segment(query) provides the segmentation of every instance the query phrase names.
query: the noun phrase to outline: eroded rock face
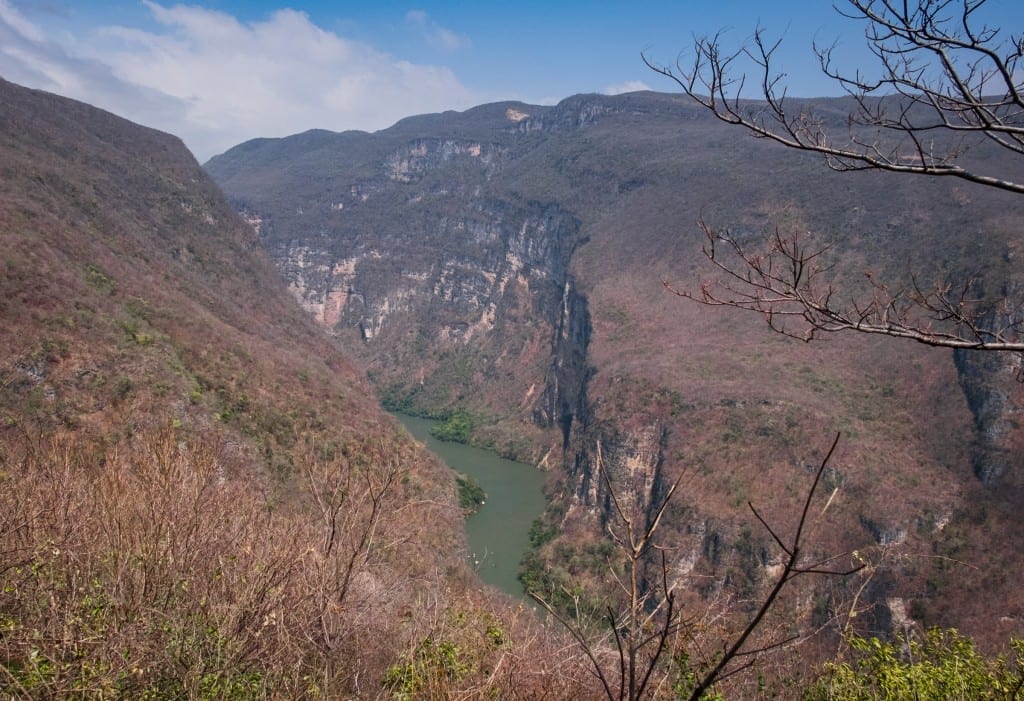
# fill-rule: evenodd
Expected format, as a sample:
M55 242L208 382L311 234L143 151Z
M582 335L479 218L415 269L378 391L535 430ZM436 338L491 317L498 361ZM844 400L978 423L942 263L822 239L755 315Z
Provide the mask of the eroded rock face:
M664 426L653 424L623 431L612 424L583 425L574 453L570 484L575 486L574 500L582 506L600 512L603 521L614 517L613 490L617 501L628 517L645 521L653 517L652 508L662 501L667 488L661 473L667 430Z
M1020 450L1022 439L1021 415L1024 410L1024 388L1018 378L1023 368L1020 354L957 350L954 355L961 386L974 418L977 434L972 460L975 475L987 486L995 486L1012 472L1020 473L1023 456Z
M460 161L474 169L479 169L485 178L493 174L507 154L507 149L499 145L451 139L417 139L387 156L383 164L386 177L397 182L408 183L421 179L429 171L436 170Z
M610 112L608 107L585 99L558 109L519 105L479 108L485 129L456 128L439 137L399 124L387 136L342 134L332 147L320 131L300 136L304 148L323 149L325 171L303 165L301 179L312 177L322 181L317 193L289 186L269 196L231 189L237 206L256 229L299 303L357 356L367 361L378 385L396 408L433 412L462 407L531 424L560 437L566 447L572 422L585 412L590 323L586 300L569 269L573 253L585 240L579 217L556 199L522 195L495 181L523 155L522 140L534 132L583 128ZM536 459L553 440L534 439L524 456Z
M585 297L580 294L571 278L564 283L560 312L553 327L551 362L545 375L544 390L533 412L534 420L543 427L557 426L561 429L563 450L569 446L574 420L578 421L586 417L588 412L586 391L588 378L591 371L587 361L587 352L591 331L590 320Z
M298 301L335 335L359 341L355 352L380 359L380 373L386 383L400 386L406 396L433 384L438 392L430 397L436 409L478 389L480 379L504 372L542 388L521 407L523 416L533 416L540 426L563 425L577 411L586 372L587 311L567 268L573 251L579 240L579 221L557 205L518 201L472 199L461 212L425 217L401 233L418 248L412 256L381 248L372 235L357 235L343 253L334 239L315 249L307 242L288 242L277 261ZM416 358L417 365L406 364L405 358ZM382 347L397 352L381 353Z
M1014 352L974 351L957 349L953 354L960 385L974 419L976 436L972 459L975 475L988 487L1008 479L1020 485L1024 451L1024 426L1021 421L1024 409L1024 355ZM982 320L981 327L995 331L1022 326L1024 322L1024 312L1013 303L1024 295L1024 284L1009 279L998 285L1000 299Z

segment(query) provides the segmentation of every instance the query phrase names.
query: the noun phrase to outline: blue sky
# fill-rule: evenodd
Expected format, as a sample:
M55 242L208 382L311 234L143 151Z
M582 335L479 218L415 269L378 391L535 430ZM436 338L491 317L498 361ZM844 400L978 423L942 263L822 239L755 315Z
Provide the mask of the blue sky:
M377 130L405 116L504 100L549 104L580 92L616 93L637 89L672 90L674 84L648 70L640 60L641 51L663 65L684 57L695 36L722 32L725 45L740 46L758 26L784 41L778 63L794 96L836 95L838 89L818 72L811 43L838 44L843 64L857 68L870 62L863 46L862 26L837 14L828 0L699 0L612 2L454 2L215 0L175 3L168 0L0 0L0 77L82 100L181 137L201 161L256 136L282 136L312 128ZM989 0L986 17L995 25L1024 32L1024 0Z

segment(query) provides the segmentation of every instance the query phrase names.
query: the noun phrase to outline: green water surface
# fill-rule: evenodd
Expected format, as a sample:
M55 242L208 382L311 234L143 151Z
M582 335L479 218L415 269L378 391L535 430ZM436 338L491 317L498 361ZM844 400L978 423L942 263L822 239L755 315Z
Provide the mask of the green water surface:
M529 529L533 520L541 515L545 507L543 492L545 473L529 465L504 459L489 451L461 444L440 441L430 436L429 429L436 421L397 414L395 415L416 439L422 442L453 469L473 478L487 492L486 502L465 522L471 560L475 565L482 580L516 597L524 597L524 590L517 577L518 565L529 546Z

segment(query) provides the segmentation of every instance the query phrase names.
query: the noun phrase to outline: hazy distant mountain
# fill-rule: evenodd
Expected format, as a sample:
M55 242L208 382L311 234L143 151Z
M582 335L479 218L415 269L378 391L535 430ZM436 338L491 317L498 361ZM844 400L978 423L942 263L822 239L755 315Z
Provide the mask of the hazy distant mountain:
M710 273L696 219L755 238L773 226L817 232L832 251L839 280L855 289L865 269L884 279L980 276L993 295L1015 280L1024 201L997 192L925 178L831 173L817 159L747 137L676 96L641 93L613 97L578 95L551 108L506 102L454 113L409 118L378 134L318 132L242 143L205 166L250 223L299 302L366 368L390 406L419 413L470 417L474 441L540 463L554 473L550 520L563 535L539 554L552 569L598 580L605 563L585 556L611 506L595 468L598 445L609 473L642 511L679 471L687 472L685 493L670 513L676 574L707 599L725 592L749 601L764 584L778 559L770 539L745 510L749 499L774 523L790 524L809 475L837 431L843 434L827 485L835 492L814 550L823 554L858 549L880 562L863 599L874 607L865 624L884 630L906 614L926 625L942 623L997 637L1023 629L1024 600L1010 575L1021 567L1019 497L1023 478L1019 446L1021 391L1008 373L967 360L954 365L952 353L852 335L808 345L771 334L756 317L690 304L663 291L662 279L692 290ZM823 622L850 591L841 584L809 596L821 605L801 609L809 626ZM817 106L845 125L843 100L824 100Z

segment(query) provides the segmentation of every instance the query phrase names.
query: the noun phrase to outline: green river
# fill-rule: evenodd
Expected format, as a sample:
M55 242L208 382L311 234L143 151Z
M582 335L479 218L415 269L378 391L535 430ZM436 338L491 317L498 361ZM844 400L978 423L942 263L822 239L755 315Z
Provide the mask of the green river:
M477 512L466 519L466 531L471 557L482 580L516 597L524 597L524 591L517 577L518 564L529 546L529 529L533 520L541 515L545 507L543 492L545 473L531 466L502 458L492 452L462 444L439 441L428 433L435 421L395 414L412 435L456 471L472 477L487 493L486 501Z

